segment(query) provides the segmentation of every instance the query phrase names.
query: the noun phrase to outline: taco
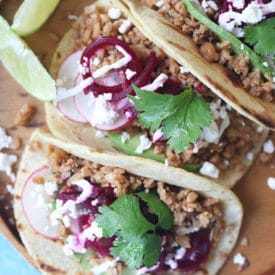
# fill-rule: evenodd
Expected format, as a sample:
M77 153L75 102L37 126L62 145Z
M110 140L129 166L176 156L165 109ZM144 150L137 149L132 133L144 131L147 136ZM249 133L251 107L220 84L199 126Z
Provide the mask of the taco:
M82 145L61 141L47 133L36 131L33 135L23 154L15 187L15 203L14 208L17 227L24 245L40 270L46 274L100 274L107 271L111 274L157 274L162 272L174 274L199 270L214 274L221 268L237 239L242 219L242 207L236 196L229 190L209 180L177 168L166 167L162 164L151 160L111 153L102 153Z
M241 114L267 128L275 130L275 92L274 88L275 76L274 64L275 42L274 28L275 24L275 8L274 1L211 1L205 0L201 1L191 0L145 0L137 1L124 0L118 1L122 9L128 10L139 23L147 34L158 46L162 46L167 53L181 64L188 68L196 77L216 94ZM144 5L152 9L150 11Z
M252 163L266 136L266 131L241 116L214 94L193 75L154 44L155 40L150 40L143 35L143 28L127 9L123 10L107 1L99 1L85 9L84 14L62 40L54 56L50 72L57 80L58 87L57 102L46 104L46 119L51 132L60 139L77 142L90 146L156 160L167 164L203 174L231 188L242 176Z

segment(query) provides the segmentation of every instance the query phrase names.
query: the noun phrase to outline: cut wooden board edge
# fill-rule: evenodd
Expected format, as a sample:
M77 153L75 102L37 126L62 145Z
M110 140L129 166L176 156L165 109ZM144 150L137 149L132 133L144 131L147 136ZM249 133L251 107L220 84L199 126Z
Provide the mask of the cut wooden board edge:
M27 252L25 248L19 240L15 236L10 230L9 228L1 216L0 217L0 232L8 241L16 250L23 258L35 268L36 268L33 260Z

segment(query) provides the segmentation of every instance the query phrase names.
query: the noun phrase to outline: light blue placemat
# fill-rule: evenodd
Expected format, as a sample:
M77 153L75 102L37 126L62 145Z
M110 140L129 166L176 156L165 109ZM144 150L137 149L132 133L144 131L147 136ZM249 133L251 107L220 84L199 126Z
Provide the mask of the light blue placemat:
M0 232L0 275L39 275L40 273L31 266L15 249L4 237Z

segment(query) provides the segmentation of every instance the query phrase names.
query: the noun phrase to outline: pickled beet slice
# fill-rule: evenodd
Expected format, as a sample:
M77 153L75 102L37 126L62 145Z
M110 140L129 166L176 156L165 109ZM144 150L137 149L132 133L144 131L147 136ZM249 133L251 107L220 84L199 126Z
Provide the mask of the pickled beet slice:
M211 245L209 234L209 230L208 229L204 229L197 232L190 234L190 240L191 248L187 249L183 259L178 262L178 265L181 270L188 271L196 270L204 263L205 263L209 254Z
M112 237L108 238L104 237L102 238L97 238L93 241L90 240L86 241L85 246L86 248L90 248L98 254L103 257L108 256L110 256L110 250L113 245L113 243L115 239L115 237Z

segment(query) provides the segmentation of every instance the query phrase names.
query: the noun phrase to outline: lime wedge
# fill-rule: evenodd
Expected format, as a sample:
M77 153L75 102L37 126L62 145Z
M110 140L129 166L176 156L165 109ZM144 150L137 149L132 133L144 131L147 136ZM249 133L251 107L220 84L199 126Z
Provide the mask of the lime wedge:
M16 81L29 93L35 97L43 101L49 101L55 99L56 95L56 91L55 82L48 73L40 62L36 55L30 50L25 42L13 32L4 18L0 16L0 59L5 67Z
M34 32L40 27L41 27L55 9L58 4L60 0L24 0L24 1L16 12L12 26L12 28L18 35L25 36Z

